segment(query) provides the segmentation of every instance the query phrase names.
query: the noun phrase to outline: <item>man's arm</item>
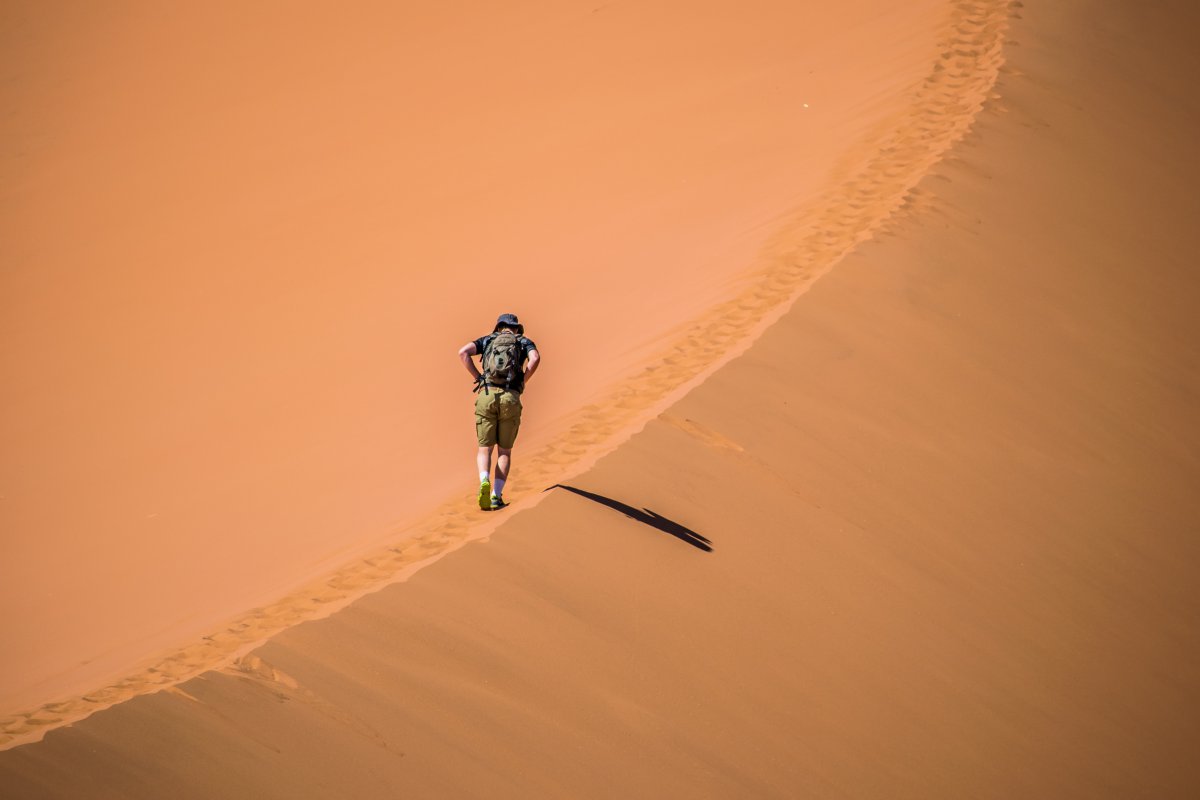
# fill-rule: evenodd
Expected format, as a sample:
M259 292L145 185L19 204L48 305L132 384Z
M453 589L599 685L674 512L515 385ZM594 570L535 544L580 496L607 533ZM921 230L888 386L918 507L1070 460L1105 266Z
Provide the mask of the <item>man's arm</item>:
M528 352L528 358L524 370L524 380L526 384L533 375L537 368L540 362L540 355L536 349Z
M478 353L475 342L470 342L459 349L458 354L466 369L476 381L480 380L481 374L474 364L472 357Z

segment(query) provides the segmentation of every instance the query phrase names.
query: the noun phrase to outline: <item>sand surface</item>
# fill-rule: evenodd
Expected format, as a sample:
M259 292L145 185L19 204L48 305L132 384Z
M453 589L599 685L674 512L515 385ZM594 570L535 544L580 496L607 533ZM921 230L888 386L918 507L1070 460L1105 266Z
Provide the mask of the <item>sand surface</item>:
M1200 283L1193 269L1200 170L1191 152L1200 115L1190 4L1062 1L1005 7L1004 67L981 114L965 104L975 86L964 76L1000 66L986 34L997 31L991 3L960 4L959 36L925 66L929 77L878 120L899 138L863 136L799 216L782 215L756 262L763 281L716 317L733 334L781 311L799 293L798 301L735 359L660 360L628 383L671 400L673 386L696 384L614 452L507 517L486 541L473 543L325 619L292 627L227 667L118 705L0 755L0 788L15 797L419 796L424 797L1194 797L1200 790L1194 757L1200 702L1197 571L1200 337L1193 314ZM918 144L960 128L970 116L972 132L936 165ZM900 192L905 206L882 227L859 224ZM899 176L920 167L925 177L910 192ZM527 469L550 486L554 469Z
M379 3L348 10L219 4L123 4L108 10L8 4L2 21L3 121L0 378L0 510L5 618L0 635L0 715L96 690L320 576L373 546L407 537L440 502L461 496L474 476L470 383L453 353L507 311L520 313L549 365L528 400L523 450L530 454L578 421L578 411L660 350L682 324L728 295L779 221L825 186L851 143L899 109L926 73L949 13L942 0L902 3L854 0L828 8L782 2L598 4L554 1L511 4ZM557 471L586 454L580 451L555 457Z

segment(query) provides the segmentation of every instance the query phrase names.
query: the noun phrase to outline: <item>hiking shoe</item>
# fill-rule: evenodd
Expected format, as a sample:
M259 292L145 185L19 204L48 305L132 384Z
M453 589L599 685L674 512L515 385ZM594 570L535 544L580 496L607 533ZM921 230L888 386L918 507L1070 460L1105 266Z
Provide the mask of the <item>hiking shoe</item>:
M498 510L507 506L507 503L499 496L492 494L490 500L490 506L491 510Z
M491 484L489 480L485 479L480 484L478 495L478 503L481 510L492 510L491 493Z

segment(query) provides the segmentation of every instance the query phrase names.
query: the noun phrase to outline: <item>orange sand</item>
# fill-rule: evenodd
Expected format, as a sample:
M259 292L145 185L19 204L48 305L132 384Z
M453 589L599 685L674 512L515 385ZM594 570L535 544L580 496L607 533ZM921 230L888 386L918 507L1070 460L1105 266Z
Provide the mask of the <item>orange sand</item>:
M821 186L846 144L904 102L903 90L926 72L946 11L936 0L895 7L861 0L818 10L787 3L610 5L540 2L459 8L443 4L362 6L357 12L204 6L59 12L39 4L10 10L0 46L7 69L3 139L10 144L0 211L3 221L3 460L0 464L5 573L2 648L0 710L10 712L104 685L163 648L180 646L404 530L474 478L469 382L452 354L505 311L520 312L550 365L531 394L522 448L528 453L570 425L578 408L646 358L666 334L728 292L728 281L747 268L776 218Z
M759 277L708 319L731 349L859 240L872 234L739 357L723 365L697 340L636 374L614 353L605 369L632 376L620 403L577 412L580 420L632 420L678 386L703 381L620 448L568 482L618 508L558 488L506 515L494 534L322 620L293 627L233 664L156 694L139 697L0 755L0 786L13 796L722 797L1193 797L1200 785L1191 752L1198 733L1197 563L1200 342L1192 312L1200 284L1192 267L1200 167L1190 153L1200 111L1182 2L1146 8L1071 0L1026 8L1012 18L1004 72L970 136L931 172L926 144L973 117L970 75L996 68L997 3L963 4L930 76L842 151L842 167L792 222L776 227L759 261ZM524 474L551 484L602 442L564 452L549 424L529 445L561 456ZM415 540L431 554L460 539L449 516ZM897 197L908 199L886 229L863 224ZM57 724L51 707L9 729ZM361 562L337 580L366 587ZM920 167L928 174L911 193L903 176ZM417 563L402 546L393 567Z

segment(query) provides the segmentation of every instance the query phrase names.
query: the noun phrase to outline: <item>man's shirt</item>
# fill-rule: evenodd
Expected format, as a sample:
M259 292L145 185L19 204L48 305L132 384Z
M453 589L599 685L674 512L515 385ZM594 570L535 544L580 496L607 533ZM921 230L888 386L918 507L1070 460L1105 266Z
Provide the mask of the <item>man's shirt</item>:
M513 385L508 388L518 392L523 392L525 380L523 371L529 352L537 350L536 344L531 340L523 336L517 336L518 344L520 349L517 374ZM473 341L478 355L482 356L487 345L498 333L493 332Z

